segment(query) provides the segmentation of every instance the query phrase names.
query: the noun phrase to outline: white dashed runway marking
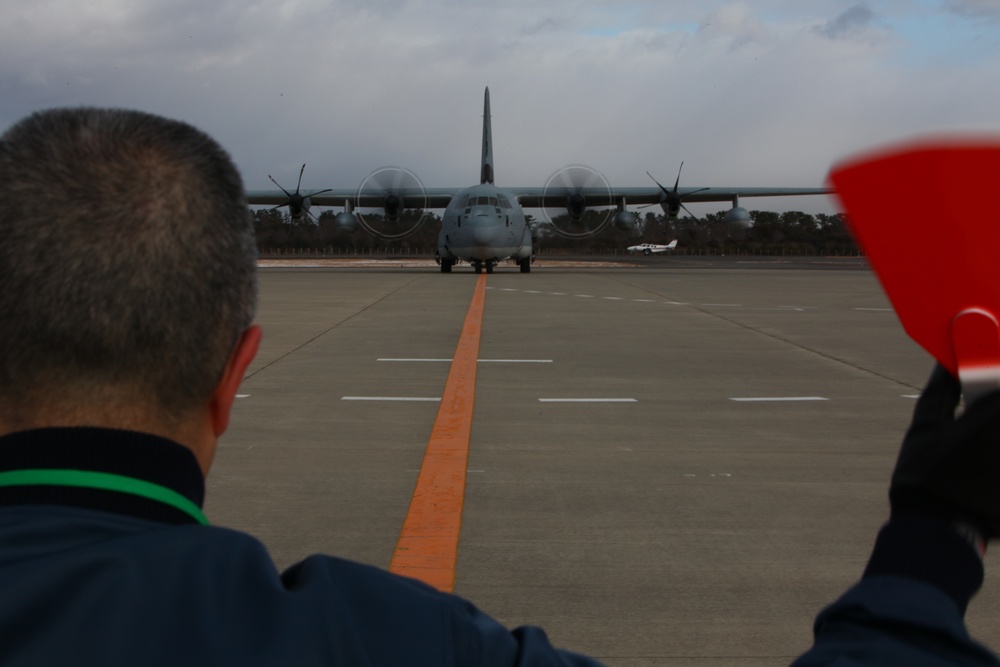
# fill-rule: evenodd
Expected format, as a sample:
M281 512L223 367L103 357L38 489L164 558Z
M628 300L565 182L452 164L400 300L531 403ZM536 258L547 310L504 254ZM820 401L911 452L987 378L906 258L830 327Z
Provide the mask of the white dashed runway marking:
M377 401L400 402L440 402L441 397L389 397L367 396L345 396L340 400L347 401Z
M799 313L818 310L817 307L796 305L764 306L747 306L735 303L705 303L699 304L642 298L628 299L616 296L597 296L590 294L574 294L510 288L488 288L493 291L550 296L565 296L612 301L630 301L636 303L664 304L675 306L690 306L710 308L726 308L752 310L768 310L776 312ZM541 397L536 400L541 403L558 404L627 404L640 402L637 398L605 397ZM828 402L830 398L819 396L749 396L724 398L720 395L719 399L740 403L782 403L805 402ZM441 397L349 396L345 396L340 400L349 401L414 402L440 402ZM416 363L452 363L452 358L380 357L377 362ZM550 364L555 362L551 359L477 359L478 363L503 364ZM893 308L853 307L853 311L872 312L893 312ZM903 398L914 399L920 395L902 395ZM237 398L247 398L250 394L240 394Z
M577 298L596 299L611 301L626 301L634 303L642 303L661 304L677 306L692 306L707 308L727 308L760 311L787 312L805 312L819 309L814 306L786 305L772 306L748 305L732 303L707 303L693 304L689 302L682 302L644 298L632 298L610 295L600 296L589 294L571 294L560 292L546 292L538 290L524 290L513 288L499 288L487 287L487 289L498 292L517 293L550 296L572 296ZM850 310L865 312L894 312L893 308L879 307L855 307Z
M729 400L737 402L798 402L821 401L828 401L828 398L815 396L801 396L799 397L731 397Z
M638 403L637 399L631 398L539 398L538 401L544 403Z
M439 363L449 363L453 360L450 358L378 358L377 361L382 362L415 362L420 363L424 362ZM513 363L517 364L530 363L553 363L552 359L478 359L478 363Z
M478 359L478 363L513 363L517 364L526 363L551 363L554 361L550 359Z

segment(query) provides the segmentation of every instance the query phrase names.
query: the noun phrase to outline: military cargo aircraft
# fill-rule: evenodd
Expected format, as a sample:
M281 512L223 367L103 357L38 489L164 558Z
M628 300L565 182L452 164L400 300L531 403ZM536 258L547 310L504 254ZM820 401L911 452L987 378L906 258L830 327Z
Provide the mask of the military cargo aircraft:
M524 208L539 208L558 234L572 238L583 238L600 232L609 223L628 231L638 223L637 214L627 209L628 205L659 205L667 216L675 218L687 202L731 201L732 207L725 216L728 223L746 227L750 220L748 211L739 205L739 198L828 194L826 188L723 188L717 187L679 188L680 170L673 189L667 189L650 175L656 186L612 187L600 173L584 165L572 165L557 171L543 187L502 187L495 185L489 87L485 88L480 183L471 187L425 188L413 172L395 167L383 167L372 172L358 187L300 191L303 167L294 193L279 186L279 190L252 190L247 192L249 204L288 207L293 218L300 219L314 205L344 208L335 218L337 226L352 232L360 227L374 235L389 240L403 239L425 221L427 209L444 209L435 257L442 273L449 273L458 261L468 262L477 273L492 273L499 260L514 259L524 274L530 272L533 255L532 229ZM580 221L588 210L605 211L598 223L582 231L572 223ZM365 214L365 210L380 210L384 215Z

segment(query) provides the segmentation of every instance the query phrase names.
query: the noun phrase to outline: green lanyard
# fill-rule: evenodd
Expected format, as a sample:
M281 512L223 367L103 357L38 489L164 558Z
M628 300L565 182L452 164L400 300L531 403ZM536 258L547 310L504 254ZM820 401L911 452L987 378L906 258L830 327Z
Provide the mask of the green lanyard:
M192 517L200 524L207 525L208 521L199 507L185 496L161 485L125 476L108 473L67 469L26 469L0 472L0 487L49 485L47 486L66 486L108 490L139 496L168 505Z

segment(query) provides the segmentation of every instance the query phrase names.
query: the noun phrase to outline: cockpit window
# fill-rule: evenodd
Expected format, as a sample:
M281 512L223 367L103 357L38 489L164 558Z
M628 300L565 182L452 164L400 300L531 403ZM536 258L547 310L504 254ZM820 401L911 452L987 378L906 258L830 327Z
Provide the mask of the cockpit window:
M502 207L506 209L510 209L511 205L509 201L506 196L502 195L497 195Z

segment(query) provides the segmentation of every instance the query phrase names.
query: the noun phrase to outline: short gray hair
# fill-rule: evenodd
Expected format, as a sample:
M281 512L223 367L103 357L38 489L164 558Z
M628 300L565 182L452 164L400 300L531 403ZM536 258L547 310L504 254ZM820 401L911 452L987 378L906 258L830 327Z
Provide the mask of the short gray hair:
M208 135L189 125L142 112L112 109L76 108L36 112L0 135L0 421L16 422L52 404L81 406L111 396L113 401L143 406L172 422L209 399L238 337L253 321L257 300L256 244L242 180L228 153Z

